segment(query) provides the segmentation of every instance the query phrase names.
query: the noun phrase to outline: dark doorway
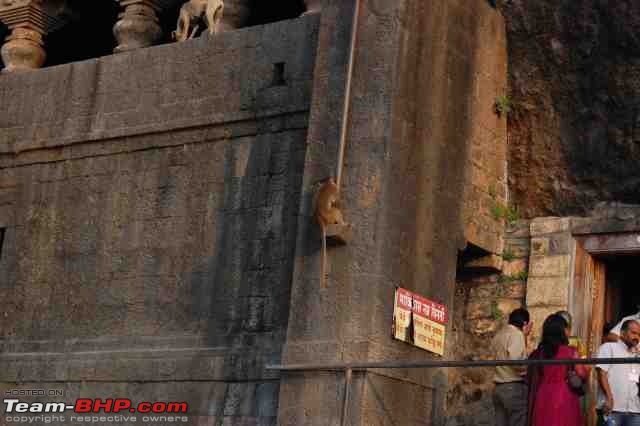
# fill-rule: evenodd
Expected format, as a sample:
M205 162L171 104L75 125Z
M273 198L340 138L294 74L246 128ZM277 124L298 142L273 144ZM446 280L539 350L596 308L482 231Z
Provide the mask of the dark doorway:
M638 312L638 305L640 305L640 285L637 272L640 261L640 256L636 255L617 255L601 257L606 269L604 323L616 323L624 317Z

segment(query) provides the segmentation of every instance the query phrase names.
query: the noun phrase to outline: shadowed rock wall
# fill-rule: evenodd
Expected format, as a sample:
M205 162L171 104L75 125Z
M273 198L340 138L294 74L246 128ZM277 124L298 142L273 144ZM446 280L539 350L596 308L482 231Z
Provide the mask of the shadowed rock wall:
M638 145L640 136L640 3L634 0L606 1L597 0L533 1L514 0L501 2L507 25L509 48L509 84L513 107L509 122L509 184L513 199L527 217L579 215L587 213L600 201L618 201L638 204L640 183L637 166L640 156Z
M8 388L65 388L70 403L81 397L119 397L153 401L188 401L190 424L275 424L279 381L263 371L264 364L279 361L289 313L289 296L319 18L314 16L168 45L0 78L0 226L6 229L0 266L1 392Z

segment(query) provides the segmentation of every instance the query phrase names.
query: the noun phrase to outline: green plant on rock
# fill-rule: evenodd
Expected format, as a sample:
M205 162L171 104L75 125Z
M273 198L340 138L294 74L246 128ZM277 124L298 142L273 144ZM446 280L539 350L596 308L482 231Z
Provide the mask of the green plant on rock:
M495 185L492 183L491 183L488 188L488 193L491 198L495 200L497 195L497 191Z
M513 275L500 275L498 278L498 282L501 283L508 283L518 281L522 281L526 282L528 277L528 274L526 270L525 270Z
M500 321L504 316L503 312L499 309L498 304L495 300L491 304L491 314L494 320L496 321Z
M504 219L508 224L512 224L516 222L520 218L520 214L517 206L506 206L501 203L496 201L491 207L491 213L493 217L497 220Z
M516 222L520 217L520 213L517 207L518 206L508 206L506 209L505 216L505 220L506 220L508 224L512 224Z
M505 249L502 254L501 256L503 260L508 262L516 259L516 257L514 253L508 249Z
M505 208L501 203L497 202L496 202L491 205L490 210L491 215L497 220L500 220L504 218L505 214Z
M507 116L511 111L511 99L506 95L501 95L496 97L495 104L495 109L497 113L501 116Z
M523 270L518 273L512 276L513 280L516 281L522 281L526 282L528 277L528 272L525 270Z
M504 297L506 292L506 287L504 286L498 286L496 289L495 296L499 298Z

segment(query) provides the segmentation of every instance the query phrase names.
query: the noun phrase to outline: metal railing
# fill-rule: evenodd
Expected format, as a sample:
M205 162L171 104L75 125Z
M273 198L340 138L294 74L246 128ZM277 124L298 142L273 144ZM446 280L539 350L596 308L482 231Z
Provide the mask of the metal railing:
M454 361L435 360L413 361L390 361L368 362L316 363L300 364L276 365L267 365L265 369L287 373L318 371L343 371L345 376L340 426L345 426L348 416L348 409L353 371L373 369L395 369L418 368L473 368L484 367L532 365L579 365L616 364L640 364L640 358L631 358L591 358L569 359L539 359L503 360Z

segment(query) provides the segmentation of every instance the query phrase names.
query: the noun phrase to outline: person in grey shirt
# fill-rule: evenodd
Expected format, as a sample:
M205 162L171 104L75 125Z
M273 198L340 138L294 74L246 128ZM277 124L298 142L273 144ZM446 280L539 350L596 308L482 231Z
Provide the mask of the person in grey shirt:
M610 415L616 422L616 426L640 426L640 401L638 383L640 376L640 364L598 364L597 367L599 387L598 404L604 415ZM632 319L624 322L620 329L620 341L604 343L599 349L597 358L627 358L636 357L636 353L632 349L636 347L640 341L640 322Z
M527 422L527 387L524 381L526 368L522 366L499 366L495 368L494 381L495 385L494 394L494 404L496 415L495 426L525 426ZM497 333L493 341L496 359L504 360L506 359L515 360L527 358L526 347L526 337L531 329L531 325L529 313L526 309L518 308L509 314L509 323Z

